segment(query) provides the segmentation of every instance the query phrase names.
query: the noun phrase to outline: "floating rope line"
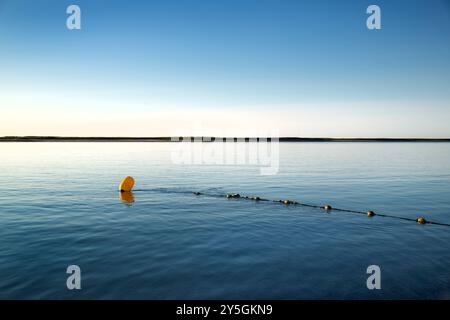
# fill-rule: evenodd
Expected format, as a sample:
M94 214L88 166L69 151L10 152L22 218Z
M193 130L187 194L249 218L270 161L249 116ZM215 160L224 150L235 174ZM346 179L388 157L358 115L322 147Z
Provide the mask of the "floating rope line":
M278 203L283 204L287 206L299 206L313 208L322 209L328 212L333 211L361 214L371 217L377 216L391 218L395 219L415 222L421 224L430 224L450 227L450 224L442 223L439 222L426 220L424 217L419 217L416 219L392 215L382 214L377 214L373 211L366 211L368 212L339 208L335 208L328 204L323 206L304 203L299 202L291 200L273 200L261 198L257 196L242 196L238 193L234 193L226 194L225 196L221 195L215 195L199 192L193 192L194 195L199 196L221 197L225 197L231 199L240 199L253 201L258 202L265 202Z
M427 220L423 217L419 217L415 219L411 218L403 217L392 215L375 213L374 211L360 211L348 209L335 208L328 204L322 206L318 205L303 203L291 200L274 200L266 199L256 196L242 196L237 193L231 193L223 195L214 194L210 194L202 192L178 191L178 193L189 194L193 194L196 196L205 196L218 198L239 199L248 200L258 202L264 202L279 203L288 206L298 206L321 209L327 211L327 212L334 211L359 214L363 214L370 218L376 216L415 222L423 225L428 224L450 227L450 224ZM135 202L131 192L134 185L134 179L128 176L123 180L119 187L119 190L121 194L121 198L126 202ZM173 193L177 192L177 191L166 189L157 189L152 191L168 192ZM136 191L150 191L141 189ZM127 194L129 194L129 200L127 200Z

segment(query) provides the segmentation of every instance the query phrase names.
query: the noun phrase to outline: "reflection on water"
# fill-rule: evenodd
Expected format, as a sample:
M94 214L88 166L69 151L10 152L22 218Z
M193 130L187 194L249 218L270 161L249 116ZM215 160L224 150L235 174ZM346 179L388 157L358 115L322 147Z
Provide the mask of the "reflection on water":
M258 166L182 165L171 164L171 143L0 143L0 240L0 298L59 298L216 299L244 299L351 298L355 299L404 298L450 298L450 230L446 227L420 224L381 216L385 214L414 219L421 215L430 220L450 223L450 144L440 143L284 143L280 145L279 174L263 177ZM213 194L239 193L269 199L290 199L302 202L364 211L372 210L378 214L370 219L365 215L264 202L193 195L192 191ZM66 267L77 264L82 270L82 290L75 292L66 290ZM367 290L367 268L370 264L381 267L382 290ZM136 179L135 193L117 193L117 184L128 174Z
M129 205L131 205L135 200L133 192L119 192L119 197L121 201Z

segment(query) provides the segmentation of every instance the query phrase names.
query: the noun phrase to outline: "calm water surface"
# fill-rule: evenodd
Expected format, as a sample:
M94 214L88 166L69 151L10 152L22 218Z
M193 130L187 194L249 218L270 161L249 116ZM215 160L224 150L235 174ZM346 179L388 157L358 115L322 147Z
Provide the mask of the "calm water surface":
M450 298L450 228L379 217L369 218L363 215L281 205L192 195L192 190L218 194L235 192L275 199L292 199L321 205L325 204L357 210L368 210L412 218L422 215L431 220L450 223L450 143L282 143L280 147L280 166L278 175L262 176L258 166L240 165L178 165L171 162L172 143L0 143L0 299L85 299L309 299ZM133 175L137 181L134 204L126 204L119 199L117 185L125 175ZM80 265L82 272L82 291L66 290L66 267L72 264ZM380 265L382 274L382 289L370 291L366 286L366 268L371 264Z

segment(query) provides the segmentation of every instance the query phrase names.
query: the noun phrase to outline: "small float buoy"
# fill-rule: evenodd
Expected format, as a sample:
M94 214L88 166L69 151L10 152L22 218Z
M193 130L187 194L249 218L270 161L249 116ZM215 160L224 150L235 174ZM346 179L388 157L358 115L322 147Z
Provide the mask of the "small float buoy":
M193 194L198 196L202 194L199 192L193 192Z
M420 224L426 224L427 222L425 218L421 217L420 217L416 219L416 222Z
M323 208L328 211L332 210L333 209L331 205L325 205Z
M240 194L227 194L226 197L229 198L240 198Z
M124 178L120 184L119 189L120 192L130 192L134 186L135 182L133 178L130 176L128 176Z
M256 201L260 201L261 200L260 197L252 197L251 199Z
M375 214L373 211L368 211L367 214L368 217L372 217L376 215Z
M282 203L288 205L293 204L293 201L289 200L282 200Z

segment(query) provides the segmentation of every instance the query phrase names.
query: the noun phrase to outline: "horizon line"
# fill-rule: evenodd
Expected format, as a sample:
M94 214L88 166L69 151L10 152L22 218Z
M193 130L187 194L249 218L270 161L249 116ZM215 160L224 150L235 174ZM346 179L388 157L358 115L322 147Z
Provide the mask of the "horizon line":
M450 138L400 138L396 137L382 138L378 138L354 137L350 138L334 137L295 137L291 136L279 137L220 137L198 136L191 136L176 136L170 137L166 136L158 137L110 137L92 136L88 137L68 136L4 136L0 137L0 142L180 142L188 140L192 142L213 142L217 140L221 140L237 142L256 142L265 139L272 141L274 139L280 142L450 142ZM178 137L178 141L173 139Z

